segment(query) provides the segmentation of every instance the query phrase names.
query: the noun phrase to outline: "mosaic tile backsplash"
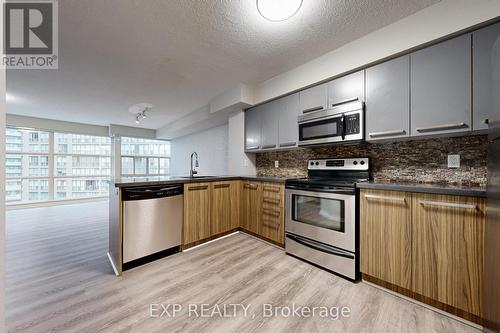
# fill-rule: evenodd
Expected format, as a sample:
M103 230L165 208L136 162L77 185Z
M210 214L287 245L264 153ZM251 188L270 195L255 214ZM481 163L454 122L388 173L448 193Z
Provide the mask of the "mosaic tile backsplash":
M405 141L386 143L364 143L349 145L332 145L276 152L256 153L257 176L283 177L290 178L305 177L307 173L307 160L318 158L335 158L370 157L373 181L385 181L435 183L477 186L485 186L487 181L487 135L482 135ZM447 154L460 154L460 169L448 169L447 164ZM274 168L274 160L279 160L279 168Z

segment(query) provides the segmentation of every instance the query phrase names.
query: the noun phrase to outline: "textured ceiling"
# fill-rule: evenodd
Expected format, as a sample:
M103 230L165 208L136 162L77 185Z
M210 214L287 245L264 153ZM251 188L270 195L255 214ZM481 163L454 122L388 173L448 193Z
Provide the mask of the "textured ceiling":
M7 112L38 117L106 125L111 123L134 126L134 116L126 111L131 104L149 102L155 106L150 117L139 126L151 128L158 128L208 103L210 99L240 82L255 83L268 79L437 2L439 0L305 0L300 11L288 21L277 23L268 22L258 14L254 0L59 0L59 70L9 70L7 74L7 90L14 101L7 100Z

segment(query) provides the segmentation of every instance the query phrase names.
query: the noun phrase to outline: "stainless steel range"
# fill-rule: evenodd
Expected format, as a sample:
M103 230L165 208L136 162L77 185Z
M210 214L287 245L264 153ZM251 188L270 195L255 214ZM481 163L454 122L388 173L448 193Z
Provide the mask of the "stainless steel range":
M324 159L308 161L308 178L286 180L286 222L285 227L286 235L285 248L288 253L316 264L353 280L359 279L359 234L358 227L359 223L358 202L356 191L356 182L369 181L370 167L368 158L356 158L352 159Z

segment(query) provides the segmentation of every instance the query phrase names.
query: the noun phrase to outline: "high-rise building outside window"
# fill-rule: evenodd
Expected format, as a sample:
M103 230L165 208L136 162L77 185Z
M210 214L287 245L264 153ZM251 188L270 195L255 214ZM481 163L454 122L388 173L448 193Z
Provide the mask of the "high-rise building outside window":
M123 137L121 140L121 172L122 176L162 176L170 174L170 141L145 139L137 138Z
M111 167L111 149L110 138L97 136L11 128L6 128L6 203L24 203L57 200L99 197L108 195L108 183Z

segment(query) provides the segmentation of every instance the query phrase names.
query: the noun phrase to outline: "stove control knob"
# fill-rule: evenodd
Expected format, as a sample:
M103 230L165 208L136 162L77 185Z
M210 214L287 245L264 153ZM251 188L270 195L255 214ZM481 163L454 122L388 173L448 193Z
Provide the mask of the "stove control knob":
M353 165L357 165L358 163L359 162L355 161L354 160Z
M317 167L319 164L319 162L314 163L316 164Z
M310 162L311 167L313 164L314 166L314 162Z
M363 161L361 161L360 164L363 165L366 163Z

